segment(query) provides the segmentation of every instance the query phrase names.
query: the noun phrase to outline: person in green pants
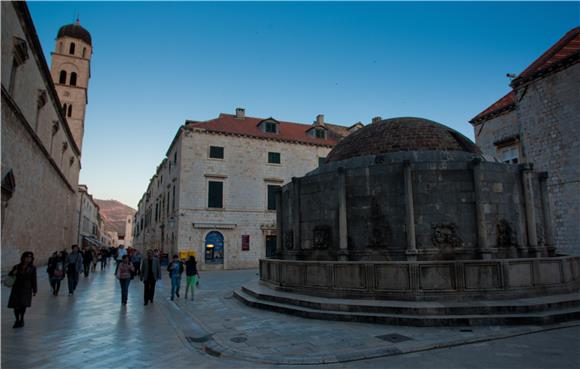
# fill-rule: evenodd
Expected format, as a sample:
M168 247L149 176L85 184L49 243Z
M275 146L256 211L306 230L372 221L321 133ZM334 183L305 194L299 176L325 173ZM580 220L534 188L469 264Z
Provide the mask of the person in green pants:
M188 296L188 292L189 292L191 288L191 299L193 302L194 298L195 287L198 282L199 274L197 268L197 262L194 256L189 256L189 257L185 264L186 268L186 281L185 300Z

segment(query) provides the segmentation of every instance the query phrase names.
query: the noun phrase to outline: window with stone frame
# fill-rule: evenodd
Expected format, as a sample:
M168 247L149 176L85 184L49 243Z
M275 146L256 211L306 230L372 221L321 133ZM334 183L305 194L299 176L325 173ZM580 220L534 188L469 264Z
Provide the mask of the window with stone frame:
M325 139L326 137L326 131L323 129L315 129L315 137L321 139Z
M219 146L210 146L209 154L209 158L216 159L224 159L224 148Z
M223 208L223 182L219 181L208 181L208 208Z
M513 145L508 145L497 148L497 156L501 162L509 164L517 164L521 162L519 152L519 144L511 144Z
M281 164L281 154L278 152L268 152L268 163L273 164Z
M267 210L275 210L277 209L276 202L276 194L280 187L279 185L267 185Z

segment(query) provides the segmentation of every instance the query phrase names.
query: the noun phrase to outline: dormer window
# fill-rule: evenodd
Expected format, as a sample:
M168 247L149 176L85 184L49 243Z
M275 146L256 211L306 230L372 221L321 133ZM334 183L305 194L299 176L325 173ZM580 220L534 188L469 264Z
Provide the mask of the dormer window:
M265 132L270 133L275 133L277 132L276 125L275 123L271 122L266 122L265 125Z
M275 134L279 133L279 122L272 118L269 118L262 121L258 124L258 126L262 132L268 133Z
M322 139L326 139L326 130L317 128L317 129L314 130L314 134L316 138Z

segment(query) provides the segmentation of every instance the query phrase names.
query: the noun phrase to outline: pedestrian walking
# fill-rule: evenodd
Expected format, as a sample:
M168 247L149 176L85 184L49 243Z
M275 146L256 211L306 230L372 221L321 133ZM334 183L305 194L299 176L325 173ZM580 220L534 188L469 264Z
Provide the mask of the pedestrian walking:
M92 262L91 267L92 272L94 272L96 271L96 267L98 260L98 255L96 250L95 247L90 247L91 253L92 255L91 264Z
M174 296L180 297L179 290L180 290L181 280L182 274L184 269L183 264L179 259L178 255L174 255L173 260L168 266L167 270L169 273L171 281L171 300L174 300Z
M82 256L83 260L84 274L85 278L89 276L90 268L92 261L92 256L93 258L92 251L86 246L84 246Z
M33 264L34 258L32 252L27 251L22 254L20 263L14 266L9 273L10 277L14 278L14 283L12 287L8 303L8 308L14 309L14 313L16 320L12 328L20 328L24 326L24 315L27 308L31 306L32 296L35 296L37 292L37 280L36 269Z
M161 269L159 259L155 256L151 250L148 250L146 258L142 260L140 279L144 284L144 305L146 305L150 302L153 303L156 282L161 279Z
M106 268L107 263L108 253L106 249L105 248L101 248L100 251L100 260L101 266L100 270L102 270Z
M116 265L115 273L116 275L117 271L119 265L122 260L123 256L127 255L127 251L124 247L124 245L120 245L116 250L115 256L116 260Z
M142 259L142 255L141 254L138 250L134 250L134 251L131 257L131 262L133 263L135 270L135 275L140 275L140 268Z
M124 255L121 260L121 262L118 267L116 275L119 280L121 286L122 302L123 306L127 304L128 294L128 290L132 275L134 273L134 269L133 265L129 261L129 257L126 255Z
M79 248L77 244L71 246L71 252L67 258L67 275L69 292L69 296L74 294L78 283L80 273L83 267L83 258L79 250Z
M194 256L189 256L189 257L185 264L186 280L186 284L185 297L186 301L188 297L188 293L191 288L191 299L193 302L194 298L195 288L199 278L199 274L197 268L197 262Z
M66 260L62 252L55 252L48 262L47 271L52 289L52 292L54 296L58 295L60 289L61 281L64 279L65 275Z

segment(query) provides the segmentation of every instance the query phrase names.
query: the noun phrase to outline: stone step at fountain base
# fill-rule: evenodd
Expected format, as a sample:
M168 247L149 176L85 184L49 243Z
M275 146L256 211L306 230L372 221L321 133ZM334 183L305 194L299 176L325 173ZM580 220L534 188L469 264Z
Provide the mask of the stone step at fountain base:
M274 290L255 281L247 284L233 293L235 297L248 306L314 319L365 322L388 324L418 326L465 326L488 325L525 325L548 324L571 320L580 319L580 292L560 295L520 299L485 301L442 302L438 301L409 301L342 299L323 298Z

